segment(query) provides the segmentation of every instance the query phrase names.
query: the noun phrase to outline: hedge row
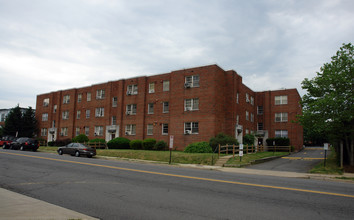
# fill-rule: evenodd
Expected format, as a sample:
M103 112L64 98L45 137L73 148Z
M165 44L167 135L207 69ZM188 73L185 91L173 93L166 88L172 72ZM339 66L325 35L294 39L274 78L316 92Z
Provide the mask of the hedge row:
M122 149L149 150L166 150L168 146L166 142L164 141L160 141L158 142L157 143L155 139L150 138L143 140L134 140L130 141L129 139L122 137L118 137L108 142L107 145L109 149Z

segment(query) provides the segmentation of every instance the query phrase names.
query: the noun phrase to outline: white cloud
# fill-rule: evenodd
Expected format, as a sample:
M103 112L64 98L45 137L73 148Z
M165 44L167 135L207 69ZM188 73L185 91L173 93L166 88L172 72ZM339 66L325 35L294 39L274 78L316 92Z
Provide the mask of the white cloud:
M354 2L349 0L305 1L286 0L281 2L268 0L258 1L231 1L227 0L189 1L185 0L177 1L145 1L133 0L129 1L91 0L36 1L32 2L18 0L8 1L1 1L0 16L0 73L3 82L0 92L5 95L0 97L0 108L8 108L17 105L35 107L36 95L42 93L136 76L163 73L185 68L216 63L226 70L235 69L243 78L244 83L255 91L297 87L301 94L301 82L305 77L312 78L320 67L338 50L342 43L350 42L354 33Z

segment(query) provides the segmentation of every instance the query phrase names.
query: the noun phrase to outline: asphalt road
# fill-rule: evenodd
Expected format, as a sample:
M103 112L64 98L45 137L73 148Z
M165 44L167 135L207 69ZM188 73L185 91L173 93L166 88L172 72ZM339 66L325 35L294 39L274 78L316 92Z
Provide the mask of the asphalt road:
M354 184L350 183L319 181L320 180L256 176L216 171L182 168L173 166L116 161L82 158L35 152L25 152L0 149L0 187L76 211L84 214L102 219L285 219L354 219Z
M316 165L320 162L324 160L324 152L323 147L307 147L301 151L290 155L264 163L253 165L246 168L252 169L267 170L280 171L297 172L302 173L306 173L310 170ZM330 152L329 150L327 153L327 157Z

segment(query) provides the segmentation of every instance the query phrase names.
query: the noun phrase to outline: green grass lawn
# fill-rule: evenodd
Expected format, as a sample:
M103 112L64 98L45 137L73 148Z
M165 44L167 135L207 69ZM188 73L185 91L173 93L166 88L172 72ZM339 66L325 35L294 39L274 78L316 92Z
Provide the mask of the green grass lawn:
M170 158L170 151L157 151L135 150L131 150L101 149L97 149L97 156L104 156L122 158L135 159L155 161L162 162L169 162ZM172 151L172 163L192 164L196 164L211 165L212 163L212 153L186 153L178 151ZM40 146L39 151L46 152L56 152L57 147L44 147ZM214 164L215 160L216 154L214 154Z
M256 152L258 153L250 154L244 154L241 161L239 156L235 156L235 158L232 158L228 160L226 164L233 165L245 165L250 163L255 160L269 157L276 156L284 156L290 154L287 152Z
M326 161L326 166L324 166L324 161L322 161L318 164L312 169L311 168L310 173L329 174L343 174L343 169L341 169L338 165L336 153L334 149L335 148L332 148L328 157Z

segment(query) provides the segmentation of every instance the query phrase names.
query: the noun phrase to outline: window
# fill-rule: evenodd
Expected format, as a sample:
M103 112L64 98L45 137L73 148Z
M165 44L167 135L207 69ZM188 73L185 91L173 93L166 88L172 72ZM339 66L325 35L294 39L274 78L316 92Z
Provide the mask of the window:
M70 103L70 95L64 95L63 98L63 104L67 104Z
M78 94L78 100L77 100L79 104L82 100L82 94L80 94L82 93Z
M185 111L199 110L199 99L197 98L193 99L185 99Z
M117 103L118 101L117 97L113 97L112 100L112 107L117 107Z
M69 119L69 111L63 111L62 114L62 119L65 120Z
M288 120L288 113L275 113L275 122L287 122Z
M148 114L154 114L154 104L153 103L149 103L148 106Z
M147 127L147 135L153 135L153 124L148 124Z
M166 81L163 81L163 91L169 91L170 90L169 86L170 88L170 82L168 80L164 80Z
M103 136L103 126L95 126L95 136Z
M184 128L184 133L187 134L198 134L199 132L199 123L197 122L186 122Z
M251 96L250 102L252 106L253 104L254 106L254 97Z
M169 102L163 102L163 113L168 113L169 111Z
M104 89L100 89L96 91L96 99L104 99L105 97L105 90Z
M283 137L287 138L288 136L288 131L286 130L276 130L275 133L275 137Z
M45 98L43 101L43 106L45 107L49 106L49 98Z
M138 94L138 86L136 85L128 85L127 90L127 95L134 95Z
M246 134L249 134L249 129L246 129Z
M254 122L254 115L255 114L251 113L251 122Z
M88 102L91 101L91 92L87 92L87 100Z
M98 108L96 108L95 111L95 117L104 117L104 108L102 107Z
M42 116L42 121L48 121L48 113L43 113Z
M89 127L85 127L85 135L88 136L89 136L89 129L90 131Z
M76 118L79 119L80 119L81 115L81 110L78 110L77 113Z
M56 113L57 111L57 105L54 105L53 108L53 113Z
M134 124L130 124L126 125L126 127L125 134L128 135L135 135L136 133L136 125Z
M0 121L3 122L5 121L6 117L5 113L2 113L0 116Z
M199 75L194 75L192 76L186 76L185 79L185 88L195 87L199 87Z
M287 98L289 97L285 96L275 96L275 105L283 105L288 104L288 100Z
M76 127L75 132L75 136L78 136L80 133L80 127Z
M257 130L263 130L263 123L258 123L257 126Z
M168 135L168 124L162 124L162 135Z
M86 118L90 118L90 110L86 110Z
M246 120L249 120L249 113L250 112L246 111Z
M47 136L47 128L42 128L41 131L41 136Z
M117 123L116 116L112 116L112 120L111 124L114 125L118 124Z
M250 94L246 93L246 101L247 103L250 102L249 95Z
M239 93L237 93L236 96L236 103L239 104Z
M263 115L263 106L257 106L257 114L259 115Z
M68 128L66 127L62 128L61 129L61 136L68 136Z
M126 108L126 115L136 115L137 109L137 105L135 104L129 104L131 105L127 105Z
M154 93L155 91L155 83L149 83L149 93Z

